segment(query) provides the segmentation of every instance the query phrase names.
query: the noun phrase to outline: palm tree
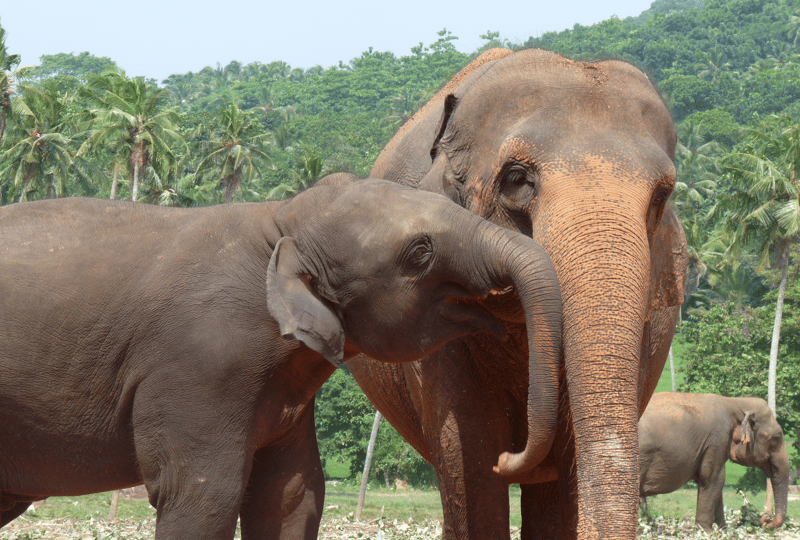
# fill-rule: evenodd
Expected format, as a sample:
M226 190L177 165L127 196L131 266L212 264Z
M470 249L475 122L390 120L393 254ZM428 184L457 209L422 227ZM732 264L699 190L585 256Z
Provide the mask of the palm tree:
M160 89L145 82L143 78L128 79L122 71L109 71L91 79L87 85L89 97L97 106L89 112L92 118L90 135L79 150L79 155L105 147L116 156L111 193L111 199L116 197L118 177L126 162L132 181L132 200L137 201L139 193L139 183L143 172L157 175L158 168L163 170L176 160L172 148L174 144L186 145L177 129L178 117L176 110L167 107L171 92L165 88Z
M193 73L189 73L178 75L172 75L162 82L172 95L173 103L181 111L197 96L198 90L198 84Z
M279 150L285 150L292 144L293 138L292 132L290 131L289 126L293 119L297 117L297 111L291 106L286 106L271 110L272 114L277 113L277 118L274 122L272 127L273 141Z
M703 62L697 64L698 74L698 78L710 80L711 83L716 83L720 73L732 65L728 62L726 52L716 45L708 52L702 52Z
M792 40L792 45L796 47L799 39L800 39L800 10L796 10L794 14L790 18L787 28L788 28L787 37Z
M272 79L277 80L286 79L289 75L291 73L291 69L290 65L282 61L274 61L267 65L265 70L267 75Z
M72 155L72 137L68 134L65 120L67 105L65 98L59 94L54 87L45 85L42 89L25 86L19 88L20 94L12 97L11 102L14 118L6 142L7 150L3 152L0 162L8 163L0 177L13 176L14 186L18 189L19 201L25 201L31 191L44 187L48 198L54 196L65 196L67 191L67 180L77 177L83 179L77 170Z
M390 98L390 107L387 115L383 118L383 122L390 127L393 133L402 125L418 110L421 105L429 100L432 96L432 92L406 85L396 94Z
M682 224L687 238L690 278L686 292L687 298L696 291L707 270L707 266L703 259L703 246L707 240L707 229L706 216L716 192L716 180L721 172L718 162L723 152L722 146L714 141L706 142L702 134L702 124L690 121L679 126L679 140L676 146L675 161L677 180L672 197L672 205Z
M231 103L219 111L215 119L215 128L211 135L211 140L203 144L205 156L197 168L197 177L206 172L211 164L216 164L219 176L215 176L215 181L223 185L223 197L226 203L233 202L234 197L243 182L249 182L258 171L258 165L265 163L273 164L270 154L270 133L264 133L259 123L249 114L243 111L236 105Z
M768 400L770 408L775 412L775 389L777 361L784 297L787 284L792 250L800 240L800 183L797 176L800 171L800 127L785 115L773 115L761 130L750 130L750 139L741 151L730 154L724 161L724 169L733 191L718 202L713 214L726 216L726 228L731 234L732 241L728 252L735 255L752 246L758 256L758 267L763 270L772 264L773 271L778 274L779 287L770 353Z
M734 256L729 249L733 240L734 232L726 230L724 222L711 232L707 241L699 250L699 255L705 267L706 272L705 279L712 290L698 289L694 291L692 303L702 305L707 310L713 300L730 302L740 309L758 303L769 290L763 277L756 271L757 265L756 256L749 252L743 252Z
M325 174L325 167L324 160L310 144L301 143L298 154L295 155L295 168L290 170L291 177L289 182L285 182L273 188L267 195L267 199L284 199L295 195L310 187Z
M0 25L0 143L2 141L6 127L7 114L11 109L11 97L13 93L14 81L14 76L17 72L11 71L20 63L20 56L15 54L13 55L8 53L5 42L7 36L5 31Z

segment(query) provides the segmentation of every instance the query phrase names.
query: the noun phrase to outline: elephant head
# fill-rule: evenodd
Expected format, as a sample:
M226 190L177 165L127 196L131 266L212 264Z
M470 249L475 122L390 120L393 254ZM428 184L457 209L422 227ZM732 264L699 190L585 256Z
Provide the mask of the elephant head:
M790 463L784 439L783 431L764 400L748 398L741 398L746 400L743 410L739 412L732 427L729 458L733 461L744 466L761 468L771 482L775 505L775 518L766 513L761 519L761 525L771 528L778 528L784 523L787 511Z
M575 437L579 516L586 516L586 527L618 527L602 516L623 514L618 526L635 535L637 496L637 420L654 388L654 373L664 367L648 365L651 356L666 356L683 296L687 244L680 224L667 204L677 178L672 162L677 136L667 108L645 74L623 62L584 63L571 61L544 50L491 51L471 64L421 110L386 147L372 169L371 176L395 179L445 195L485 219L534 238L551 257L563 293L563 349L571 424ZM510 477L534 466L537 460L521 456L500 464L497 471Z
M530 351L530 417L536 422L538 438L530 443L542 457L549 449L554 436L562 317L559 285L548 255L530 238L490 223L456 205L444 197L380 180L355 180L342 176L324 181L294 199L279 217L284 229L298 231L295 237L283 237L274 250L268 272L269 311L280 324L282 335L300 340L336 365L359 351L384 361L405 362L416 360L452 339L486 328L502 337L505 329L480 302L511 287L517 291L528 326L528 343ZM323 199L325 211L309 217L309 198Z

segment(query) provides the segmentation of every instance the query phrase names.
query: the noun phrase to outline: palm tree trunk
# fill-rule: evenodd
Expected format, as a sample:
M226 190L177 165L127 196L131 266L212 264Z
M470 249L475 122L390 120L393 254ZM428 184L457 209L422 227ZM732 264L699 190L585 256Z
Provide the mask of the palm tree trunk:
M138 159L134 164L134 169L132 189L132 201L136 202L138 198L139 184L139 171L140 169Z
M34 170L33 172L31 164L26 164L26 169L25 174L22 191L20 195L19 202L23 202L27 200L27 193L30 183L33 178Z
M223 198L226 203L232 203L236 192L237 192L241 184L241 180L243 172L241 167L237 167L233 173L223 178Z
M47 177L48 181L47 185L46 196L48 199L52 197L55 191L54 182L54 174L48 174Z
M111 200L115 200L117 192L118 184L118 180L120 172L120 166L117 164L114 169L114 173L113 177L112 182L110 197Z
M0 106L0 144L3 138L6 127L6 106Z
M380 412L376 411L370 438L368 445L364 468L362 476L362 481L355 516L355 520L360 520L363 508L370 473L371 463L373 456L375 443L380 423L382 417Z
M777 417L776 410L776 383L777 365L782 317L785 293L788 280L788 248L785 248L779 259L780 262L782 275L779 287L771 344L768 377L768 405L774 415ZM767 478L766 492L767 493L764 512L772 512L772 502L774 499L772 484L769 478Z
M670 346L669 353L669 359L671 378L671 384L672 392L676 392L675 368L674 366L673 351L672 346Z
M109 514L108 519L116 519L118 507L119 500L121 491L119 490L115 490L112 495Z
M768 404L773 413L776 417L776 377L780 335L785 292L788 280L788 247L781 252L780 261L782 275L779 287L771 344L768 381Z

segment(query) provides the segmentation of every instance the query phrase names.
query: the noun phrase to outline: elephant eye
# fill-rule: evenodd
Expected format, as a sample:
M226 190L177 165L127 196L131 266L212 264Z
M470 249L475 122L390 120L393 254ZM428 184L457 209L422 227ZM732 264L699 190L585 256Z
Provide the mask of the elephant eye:
M506 177L506 181L512 183L520 183L526 181L527 176L524 170L512 170Z
M671 190L665 187L657 189L654 193L651 202L651 206L659 206L665 203L671 194Z
M420 269L426 267L433 255L433 249L431 239L427 236L421 236L411 242L405 252L404 262L404 266L409 269Z
M647 212L647 223L648 241L652 244L655 232L661 220L666 203L672 192L672 185L662 181L654 190Z
M512 211L522 210L527 205L532 202L536 195L536 188L537 172L529 164L517 163L512 163L507 165L501 173L500 183L500 193L507 208Z

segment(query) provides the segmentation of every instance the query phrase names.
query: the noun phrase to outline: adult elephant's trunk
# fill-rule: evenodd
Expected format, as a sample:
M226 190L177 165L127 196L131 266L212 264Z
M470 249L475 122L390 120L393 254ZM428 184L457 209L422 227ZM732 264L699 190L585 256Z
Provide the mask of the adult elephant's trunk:
M494 273L492 281L501 286L513 286L520 299L524 312L529 350L527 412L527 438L525 447L521 453L503 452L494 471L503 476L512 476L532 469L543 460L549 451L555 436L558 405L558 382L562 345L562 307L560 290L555 270L546 252L532 239L516 232L489 228L488 222L483 222L486 233L495 235L495 240L487 243L493 247L488 250L479 243L472 249L484 251Z
M646 227L642 209L621 207L618 201L586 200L577 203L570 197L570 207L558 207L550 214L553 218L547 249L557 269L564 305L564 323L563 334L567 389L574 435L577 478L577 526L579 538L635 538L637 530L638 479L638 381L649 288L650 257Z
M788 454L784 444L780 450L771 456L770 465L765 471L771 481L774 500L775 512L775 517L773 518L766 514L761 519L761 525L770 528L778 528L782 526L785 521L787 512L790 465Z

